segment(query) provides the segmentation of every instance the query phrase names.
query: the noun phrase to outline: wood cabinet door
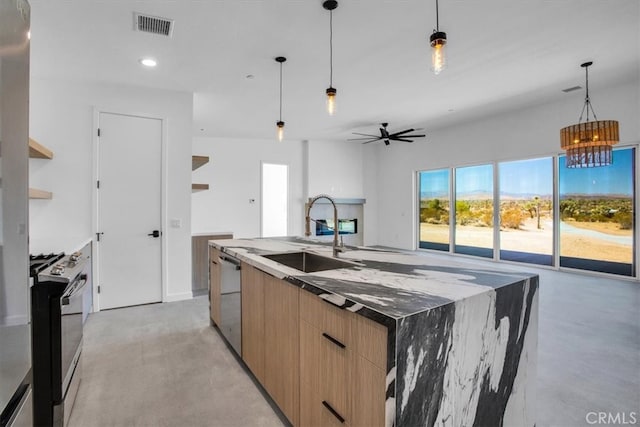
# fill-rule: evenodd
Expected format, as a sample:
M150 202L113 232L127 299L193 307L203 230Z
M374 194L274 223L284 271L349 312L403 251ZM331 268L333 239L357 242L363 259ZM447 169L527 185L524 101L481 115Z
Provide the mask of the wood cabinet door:
M255 268L243 262L241 267L242 311L242 359L262 385L265 379L264 373L265 365L265 340L265 322L264 309L265 305L264 294L264 274Z
M299 333L298 288L282 280L263 274L264 282L264 325L265 351L264 380L263 385L286 416L293 425L298 425L299 411Z
M219 257L220 253L218 249L210 248L209 255L209 280L210 286L209 290L210 308L210 317L217 326L220 327L221 313L220 297L221 291L221 270Z

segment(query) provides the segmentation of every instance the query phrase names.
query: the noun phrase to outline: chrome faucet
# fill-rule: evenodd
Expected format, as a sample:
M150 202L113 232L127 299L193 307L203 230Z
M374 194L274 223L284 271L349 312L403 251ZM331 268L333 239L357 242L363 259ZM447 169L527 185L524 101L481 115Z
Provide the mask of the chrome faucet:
M319 199L324 198L330 201L333 206L334 212L334 225L333 229L334 233L333 246L333 256L337 257L339 253L345 250L339 246L338 241L339 230L338 221L337 207L335 202L332 197L325 194L321 194L314 197L306 204L305 227L305 236L311 236L310 225L311 218L310 217L310 211L314 203Z

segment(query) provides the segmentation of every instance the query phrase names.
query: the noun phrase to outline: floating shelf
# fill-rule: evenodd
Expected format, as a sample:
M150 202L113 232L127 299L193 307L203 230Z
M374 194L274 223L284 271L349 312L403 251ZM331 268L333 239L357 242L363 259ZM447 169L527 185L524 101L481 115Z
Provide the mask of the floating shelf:
M207 190L209 189L209 184L200 184L192 183L192 192Z
M29 158L49 159L53 159L53 152L37 142L33 139L29 138Z
M29 199L52 199L52 193L47 191L33 188L29 188Z
M192 171L197 169L205 164L209 162L209 156L203 156L193 155L192 158Z

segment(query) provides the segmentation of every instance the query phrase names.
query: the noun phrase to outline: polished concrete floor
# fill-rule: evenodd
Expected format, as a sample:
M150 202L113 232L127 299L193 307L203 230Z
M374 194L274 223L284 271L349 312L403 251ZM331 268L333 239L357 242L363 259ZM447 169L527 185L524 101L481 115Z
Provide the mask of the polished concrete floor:
M207 296L191 300L106 311L90 315L85 328L83 378L70 423L71 427L116 426L281 426L282 422L227 348L216 331L209 326ZM632 411L640 424L640 283L525 267L504 266L500 268L532 271L541 276L537 392L537 426L592 426L598 412L610 413L620 421L630 420Z

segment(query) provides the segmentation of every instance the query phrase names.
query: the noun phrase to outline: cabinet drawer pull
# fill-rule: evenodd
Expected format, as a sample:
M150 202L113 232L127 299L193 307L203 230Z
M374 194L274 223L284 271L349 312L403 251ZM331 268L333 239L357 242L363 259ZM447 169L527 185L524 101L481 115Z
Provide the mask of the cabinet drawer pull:
M332 337L326 333L321 333L323 334L321 335L334 344L340 347L340 348L344 348L346 347L343 343Z
M334 409L331 406L328 402L324 401L322 401L322 404L342 423L346 422L345 421L345 419Z

